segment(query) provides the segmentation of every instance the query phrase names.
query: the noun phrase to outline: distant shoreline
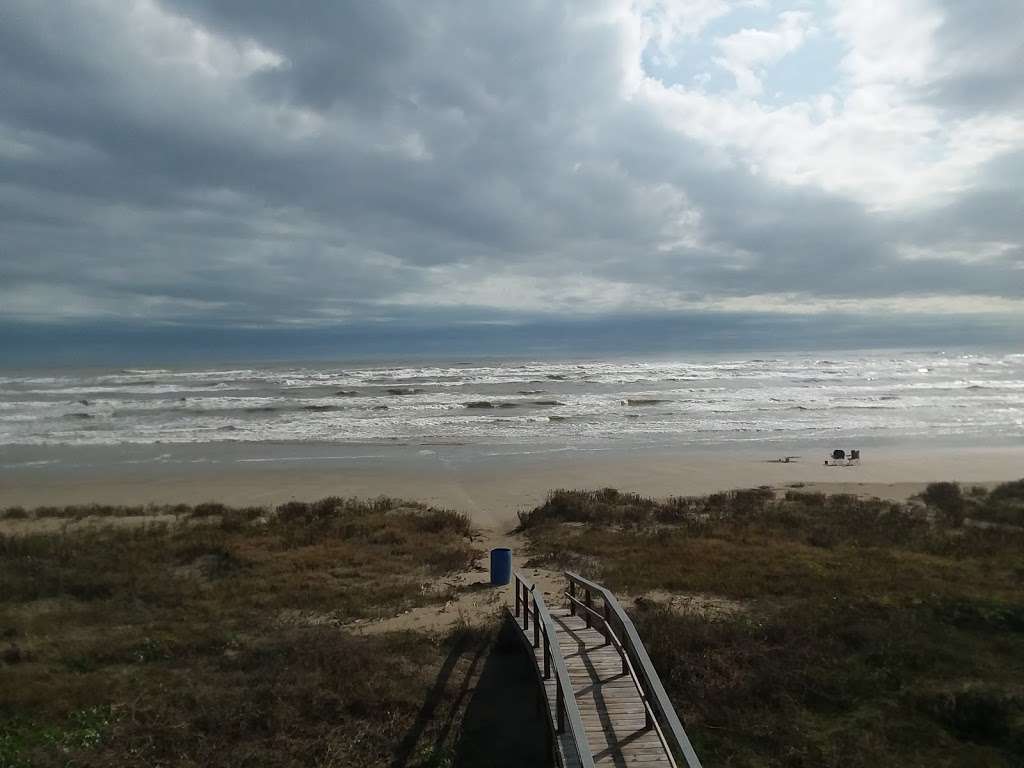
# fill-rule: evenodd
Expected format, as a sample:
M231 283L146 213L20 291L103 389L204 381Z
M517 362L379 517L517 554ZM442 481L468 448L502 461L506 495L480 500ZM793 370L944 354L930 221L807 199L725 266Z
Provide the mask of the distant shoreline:
M823 466L824 452L820 446L787 446L784 451L772 446L726 450L638 450L611 446L606 450L586 452L552 450L481 457L479 445L381 456L364 451L333 459L328 454L310 461L287 461L287 454L264 461L243 461L225 447L223 463L159 460L163 446L149 446L137 462L73 467L40 464L0 470L0 506L26 506L86 504L167 504L215 501L236 505L273 505L293 499L310 500L330 495L369 497L389 495L468 512L477 524L500 527L516 523L516 510L533 507L552 489L613 487L656 497L705 494L728 489L759 486L790 487L902 499L920 491L927 482L954 480L966 485L997 483L1019 478L1024 472L1024 447L929 447L917 445L865 449L859 466L831 468ZM786 455L802 457L787 464L771 461Z

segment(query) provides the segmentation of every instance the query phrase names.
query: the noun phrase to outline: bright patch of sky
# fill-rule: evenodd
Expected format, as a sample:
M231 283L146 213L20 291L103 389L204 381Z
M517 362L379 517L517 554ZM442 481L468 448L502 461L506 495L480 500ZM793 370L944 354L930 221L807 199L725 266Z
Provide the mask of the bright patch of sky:
M766 69L763 81L765 98L780 103L786 103L804 100L826 94L839 98L845 89L839 76L839 67L843 54L841 45L828 28L819 26L816 33L806 39L801 46L782 58L773 66Z
M751 97L769 104L807 101L826 93L837 94L842 86L839 65L844 54L842 43L833 33L829 22L831 11L824 2L769 3L754 0L729 4L705 5L704 24L698 29L677 26L669 33L653 36L644 51L642 63L646 73L669 87L675 86L701 91L710 95ZM666 24L665 18L650 14L651 23Z

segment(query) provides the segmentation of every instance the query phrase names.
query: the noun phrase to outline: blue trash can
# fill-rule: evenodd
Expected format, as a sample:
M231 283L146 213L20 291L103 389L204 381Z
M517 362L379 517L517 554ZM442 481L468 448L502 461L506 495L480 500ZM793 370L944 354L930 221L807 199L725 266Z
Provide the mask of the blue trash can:
M506 585L510 582L512 565L511 556L511 550L508 548L495 548L490 551L491 584L495 586Z

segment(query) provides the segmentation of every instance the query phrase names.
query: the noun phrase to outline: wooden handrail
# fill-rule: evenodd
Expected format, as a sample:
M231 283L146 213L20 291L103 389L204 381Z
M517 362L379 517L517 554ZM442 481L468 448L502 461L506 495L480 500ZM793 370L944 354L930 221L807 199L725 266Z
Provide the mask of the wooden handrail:
M533 606L533 648L538 648L543 637L543 672L537 668L542 690L545 682L554 673L556 684L555 718L552 722L550 707L545 707L554 742L565 730L566 722L574 743L581 768L594 768L594 761L569 673L560 649L557 632L552 619L542 597L519 571L514 571L516 593L515 615L518 619L522 612L524 637L529 641L531 602Z
M640 696L644 710L645 720L645 727L654 729L659 740L665 748L672 768L676 768L676 763L670 746L659 723L646 691L646 686L644 682L639 676L623 644L612 627L607 614L607 610L603 613L597 611L579 600L570 592L566 592L565 596L569 601L571 606L578 607L585 611L588 615L598 619L604 627L603 633L607 642L613 645L620 656L622 664L622 674L630 677L634 683Z
M567 594L572 608L579 605L587 609L587 622L589 627L592 615L598 617L606 627L606 637L616 635L608 623L613 615L621 630L622 639L615 638L623 656L624 664L628 661L631 675L637 684L645 704L653 712L660 736L669 748L673 748L683 759L687 768L703 768L666 692L633 623L614 595L604 587L573 572L566 571L565 575L570 580L570 590ZM603 615L575 597L575 584L583 588L589 601L592 592L597 592L602 598L606 609Z

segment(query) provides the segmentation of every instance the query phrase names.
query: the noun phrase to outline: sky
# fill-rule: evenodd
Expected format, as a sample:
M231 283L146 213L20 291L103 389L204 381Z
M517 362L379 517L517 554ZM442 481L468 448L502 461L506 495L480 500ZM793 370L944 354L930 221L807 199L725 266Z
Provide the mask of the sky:
M1017 0L797 0L567 0L563 2L268 0L0 0L0 355L15 360L132 350L247 349L300 354L311 349L445 349L544 347L544 334L572 349L576 337L629 349L631 331L662 344L850 344L1024 341L1024 4Z

